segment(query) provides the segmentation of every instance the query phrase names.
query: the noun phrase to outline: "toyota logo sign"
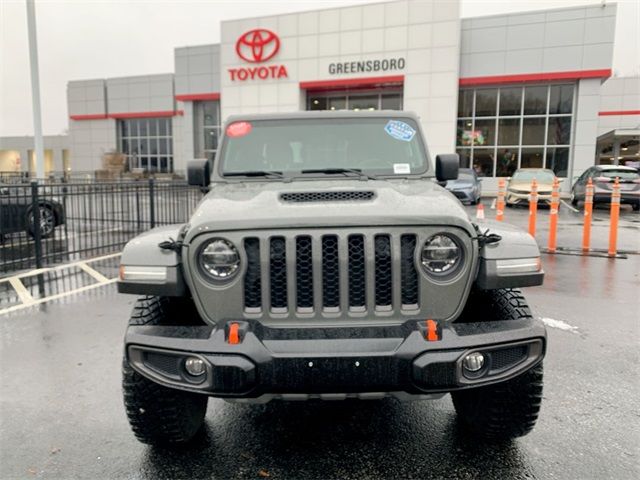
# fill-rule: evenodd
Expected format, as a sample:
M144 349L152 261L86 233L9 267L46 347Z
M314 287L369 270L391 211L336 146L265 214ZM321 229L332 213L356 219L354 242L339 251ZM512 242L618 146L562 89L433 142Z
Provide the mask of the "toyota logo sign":
M278 36L270 30L259 28L248 31L240 36L236 43L236 52L239 57L248 62L253 63L260 63L265 62L274 57L277 53L280 47L280 40Z

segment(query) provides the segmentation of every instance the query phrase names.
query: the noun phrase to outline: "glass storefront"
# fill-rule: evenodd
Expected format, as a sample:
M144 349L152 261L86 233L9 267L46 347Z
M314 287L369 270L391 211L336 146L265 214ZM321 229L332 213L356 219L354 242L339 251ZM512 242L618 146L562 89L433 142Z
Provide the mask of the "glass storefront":
M307 96L307 110L352 110L356 111L375 110L402 110L402 89L396 89L390 90L386 89L383 91L378 90L370 91L348 92L309 92Z
M458 103L457 148L463 168L474 168L480 177L509 177L518 168L550 168L560 177L566 177L568 173L574 108L575 84L535 85L469 88L460 90Z
M119 150L126 156L129 171L136 169L143 169L144 171L169 173L173 171L172 118L147 118L143 119L127 119L118 121Z
M640 168L640 136L636 131L615 130L601 136L597 139L596 154L596 164L601 165L619 165L632 166L636 168Z
M221 132L220 105L220 101L204 101L193 103L194 113L194 152L196 158L207 158L211 160L215 157Z

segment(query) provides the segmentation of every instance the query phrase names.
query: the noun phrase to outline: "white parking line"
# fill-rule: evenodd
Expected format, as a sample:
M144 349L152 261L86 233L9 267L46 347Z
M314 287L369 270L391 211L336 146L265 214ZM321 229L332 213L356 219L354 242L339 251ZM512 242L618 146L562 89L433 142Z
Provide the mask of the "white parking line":
M548 327L570 332L573 333L578 333L578 327L573 326L563 321L550 318L546 317L541 317L540 320Z
M115 278L113 279L107 279L107 281L103 283L98 283L89 285L65 292L34 300L29 304L23 304L17 305L0 310L0 315L23 309L29 307L39 304L65 297L78 293L80 293L100 287L114 283L119 279Z
M5 308L0 310L0 315L61 298L111 284L117 281L117 278L110 279L105 276L87 264L96 262L107 259L118 257L122 253L116 253L90 259L83 260L61 265L33 270L5 278L0 279L0 283L7 282L12 286L21 302L20 304ZM25 287L21 279L47 273L71 268L78 267L98 282L96 283L37 299L35 299Z

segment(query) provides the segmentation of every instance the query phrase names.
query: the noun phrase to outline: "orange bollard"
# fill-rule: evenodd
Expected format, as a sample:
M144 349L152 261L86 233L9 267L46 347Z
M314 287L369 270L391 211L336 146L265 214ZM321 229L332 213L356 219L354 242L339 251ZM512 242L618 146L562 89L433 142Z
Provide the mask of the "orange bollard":
M537 182L535 178L534 178L531 185L531 192L529 196L529 234L535 238L536 228L537 206L538 201L537 186Z
M477 219L481 219L484 220L485 218L484 206L480 201L477 206L476 217Z
M560 193L559 192L560 184L558 178L556 177L553 182L552 191L550 211L550 226L548 244L548 251L555 254L557 241L557 228L559 208Z
M608 255L611 257L615 257L617 252L617 233L619 216L620 206L620 200L621 196L620 191L619 177L616 177L613 187L611 198L611 204L609 242L609 246Z
M496 206L496 221L503 221L505 205L505 182L504 178L500 178L498 186L498 192Z
M582 249L583 253L589 252L590 248L590 238L592 217L594 189L592 180L590 177L587 184L585 193L584 212L584 221L583 234Z

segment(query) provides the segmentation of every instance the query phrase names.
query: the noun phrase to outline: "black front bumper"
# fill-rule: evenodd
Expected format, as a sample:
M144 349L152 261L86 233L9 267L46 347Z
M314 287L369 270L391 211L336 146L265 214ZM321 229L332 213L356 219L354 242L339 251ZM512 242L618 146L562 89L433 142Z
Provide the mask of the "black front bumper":
M268 328L258 322L229 322L225 329L203 327L130 326L125 337L126 355L133 368L146 377L165 386L199 392L218 397L255 398L265 395L283 396L337 394L357 395L372 392L403 392L414 395L445 392L508 380L531 368L542 360L546 349L546 330L539 321L530 319L442 325L429 334L426 322L413 320L398 326L360 328L312 328L284 329ZM485 365L479 374L464 373L462 358L475 350L485 354ZM184 368L184 361L191 355L205 360L207 373L198 378L191 377ZM233 323L239 324L239 344L229 344L229 326Z

